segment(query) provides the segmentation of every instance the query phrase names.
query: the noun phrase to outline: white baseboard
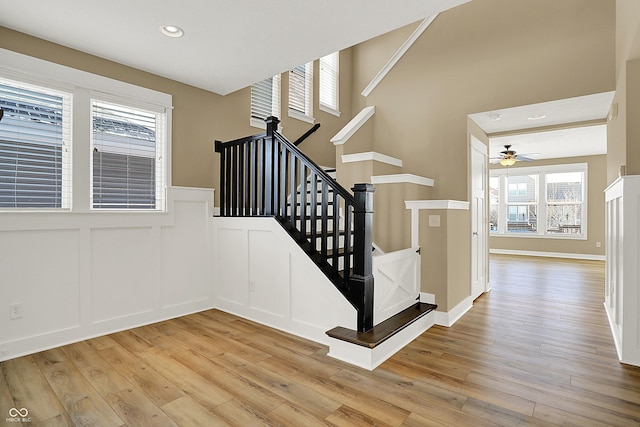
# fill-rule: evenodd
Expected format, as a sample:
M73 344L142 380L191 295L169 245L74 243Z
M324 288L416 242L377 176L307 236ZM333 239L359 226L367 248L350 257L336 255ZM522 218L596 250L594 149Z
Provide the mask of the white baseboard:
M494 254L514 255L525 256L544 257L559 258L576 259L585 260L592 260L605 261L605 255L585 254L555 252L553 252L514 250L494 249L490 249L489 253Z
M471 296L468 296L451 310L447 312L437 311L435 313L435 324L446 327L450 327L458 321L468 310L472 308L473 302Z
M435 301L435 295L433 294L422 292L420 292L420 302L422 302L432 304L436 304Z

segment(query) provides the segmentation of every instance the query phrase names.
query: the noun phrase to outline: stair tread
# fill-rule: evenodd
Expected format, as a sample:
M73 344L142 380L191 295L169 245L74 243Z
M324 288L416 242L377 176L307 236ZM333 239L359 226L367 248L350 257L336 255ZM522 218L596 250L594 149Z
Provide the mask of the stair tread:
M333 338L370 348L374 348L430 312L436 309L438 305L418 302L375 326L366 332L362 332L338 326L326 332L327 335Z

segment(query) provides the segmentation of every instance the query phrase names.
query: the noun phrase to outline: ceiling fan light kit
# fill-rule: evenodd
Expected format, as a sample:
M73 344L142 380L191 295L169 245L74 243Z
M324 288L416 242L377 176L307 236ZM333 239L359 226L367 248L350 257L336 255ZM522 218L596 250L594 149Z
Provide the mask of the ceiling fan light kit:
M499 161L499 163L503 166L508 167L513 165L516 163L516 159L510 157L508 158L504 158Z

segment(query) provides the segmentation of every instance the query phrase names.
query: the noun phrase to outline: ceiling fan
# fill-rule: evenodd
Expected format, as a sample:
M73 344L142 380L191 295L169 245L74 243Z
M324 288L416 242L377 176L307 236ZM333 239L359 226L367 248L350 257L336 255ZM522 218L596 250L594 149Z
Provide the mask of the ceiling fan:
M514 165L518 161L533 161L534 159L526 156L532 155L528 153L524 155L518 155L515 151L510 149L511 145L504 145L506 151L502 151L500 157L494 157L490 159L492 164L499 163L503 166L508 167Z

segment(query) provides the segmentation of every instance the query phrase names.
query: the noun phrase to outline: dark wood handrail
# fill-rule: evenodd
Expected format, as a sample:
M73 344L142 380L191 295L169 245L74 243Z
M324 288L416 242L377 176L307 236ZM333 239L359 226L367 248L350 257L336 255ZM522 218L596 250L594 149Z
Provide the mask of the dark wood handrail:
M279 122L274 116L266 119L267 132L227 142L215 141L215 151L220 153L220 216L272 216L276 218L356 309L358 313L358 330L363 332L373 327L373 293L372 258L372 195L374 190L372 184L356 184L353 189L355 196L343 187L276 130Z
M320 123L316 123L316 124L295 141L293 143L294 147L299 145L318 129L321 125Z

